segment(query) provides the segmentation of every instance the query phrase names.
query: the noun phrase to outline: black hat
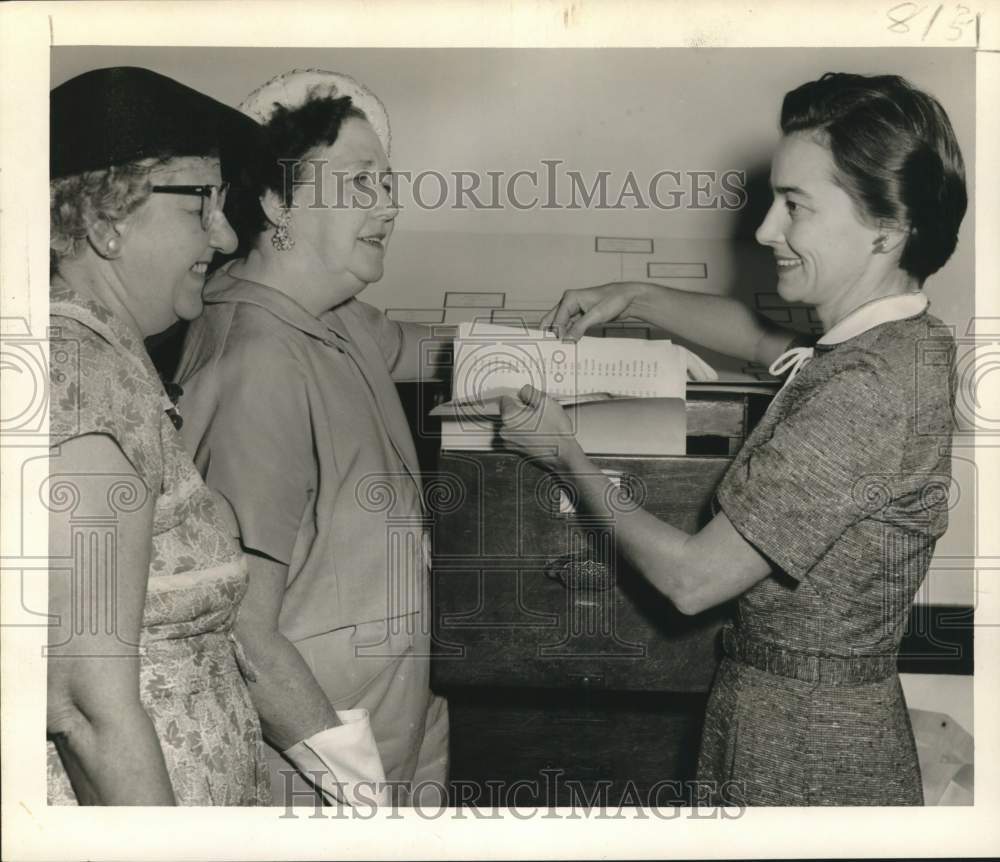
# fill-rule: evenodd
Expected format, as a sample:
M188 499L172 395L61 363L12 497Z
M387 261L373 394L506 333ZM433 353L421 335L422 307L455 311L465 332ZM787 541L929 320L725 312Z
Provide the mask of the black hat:
M223 165L242 148L251 146L260 128L253 120L236 110L170 78L147 69L134 67L116 67L93 70L72 78L50 92L50 177L57 178L149 158L219 154Z

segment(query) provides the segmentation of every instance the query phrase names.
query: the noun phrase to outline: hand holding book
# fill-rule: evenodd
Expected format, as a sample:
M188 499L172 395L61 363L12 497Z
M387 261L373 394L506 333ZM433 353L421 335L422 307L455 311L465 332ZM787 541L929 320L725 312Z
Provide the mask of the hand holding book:
M564 449L573 436L588 453L668 455L684 454L686 439L685 387L692 370L696 379L712 378L713 370L685 349L664 340L584 338L575 343L562 340L550 332L477 323L460 325L456 344L452 402L434 409L432 415L440 416L442 449L493 449L505 447L501 431L511 432L514 421L520 447L551 448L560 437ZM530 426L543 420L535 401L523 402L522 393L535 391L547 396L567 408L557 413L566 421L544 422L544 432Z
M536 457L556 468L569 468L585 456L574 435L575 425L560 404L529 384L525 384L514 396L504 395L499 398L499 420L498 433L505 447L529 456Z

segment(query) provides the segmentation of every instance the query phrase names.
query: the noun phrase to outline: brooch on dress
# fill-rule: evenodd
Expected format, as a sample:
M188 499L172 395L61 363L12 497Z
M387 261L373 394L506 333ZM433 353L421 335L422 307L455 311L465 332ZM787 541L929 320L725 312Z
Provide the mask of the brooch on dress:
M167 415L170 419L176 430L181 430L183 423L183 418L180 414L176 405L178 401L183 394L183 389L179 384L168 382L164 384L165 395L164 404L164 409Z

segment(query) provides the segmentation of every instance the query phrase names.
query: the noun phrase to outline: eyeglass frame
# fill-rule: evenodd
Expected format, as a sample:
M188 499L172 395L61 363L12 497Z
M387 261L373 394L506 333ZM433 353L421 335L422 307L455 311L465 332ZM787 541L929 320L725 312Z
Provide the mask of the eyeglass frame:
M230 182L224 182L218 185L213 184L197 185L154 185L151 189L151 193L175 194L201 197L201 209L200 213L202 228L206 231L210 229L214 212L223 213L227 194L231 186Z

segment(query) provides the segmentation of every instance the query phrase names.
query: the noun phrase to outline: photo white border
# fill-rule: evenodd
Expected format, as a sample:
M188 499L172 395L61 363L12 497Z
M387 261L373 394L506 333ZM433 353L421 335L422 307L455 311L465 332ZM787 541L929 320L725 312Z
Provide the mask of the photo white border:
M899 2L863 0L732 2L608 0L413 3L402 0L357 0L336 4L312 2L13 3L0 7L0 253L3 316L29 318L33 335L45 335L48 296L47 216L49 48L54 45L345 47L573 47L612 46L739 47L960 46L977 48L976 221L976 317L993 322L988 334L1000 340L1000 174L996 150L1000 135L1000 4L993 0L943 4L945 12L961 7L980 14L977 27L951 43L946 29L900 34L888 31L886 13ZM976 618L975 731L977 768L974 806L962 808L750 809L736 820L709 819L687 812L674 819L571 820L536 817L527 819L421 818L412 813L391 821L280 819L281 809L76 809L45 806L43 667L40 648L45 629L2 627L2 814L4 859L200 859L589 857L705 858L976 855L1000 854L997 657L1000 653L997 577L1000 573L1000 537L996 528L1000 449L982 446L975 456L982 481L978 529L981 573ZM21 582L4 575L0 580L1 623L21 600ZM27 450L0 449L2 476L15 478ZM32 607L45 607L44 578L24 585ZM981 401L1000 404L996 372L982 381ZM0 533L4 557L12 537ZM29 525L44 537L45 523ZM4 496L5 507L22 503Z

